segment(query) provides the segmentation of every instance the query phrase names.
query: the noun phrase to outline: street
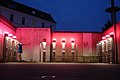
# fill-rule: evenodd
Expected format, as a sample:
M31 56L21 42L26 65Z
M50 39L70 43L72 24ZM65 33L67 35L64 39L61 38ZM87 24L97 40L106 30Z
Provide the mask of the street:
M5 64L1 63L0 64L0 80L120 80L120 64L112 64L96 63L3 63Z

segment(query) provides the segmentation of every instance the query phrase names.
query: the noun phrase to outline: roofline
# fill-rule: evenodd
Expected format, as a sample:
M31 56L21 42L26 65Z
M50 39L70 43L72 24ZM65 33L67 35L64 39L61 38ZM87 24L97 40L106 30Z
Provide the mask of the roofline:
M2 3L2 2L4 3L5 2L5 5L0 5L0 6L8 8L8 9L14 10L19 12L21 12L31 16L33 16L41 19L49 21L48 21L56 24L56 21L53 19L53 17L51 16L51 14L42 11L37 9L36 9L30 6L27 6L27 5L20 3L16 1L13 1L13 0L2 0L0 1ZM27 8L28 9L28 12L25 11L25 12L19 8L17 7L17 8L9 8L8 6L5 6L8 5L9 3L13 3L13 5L24 6L22 8L24 7L24 8ZM30 11L35 11L35 14L30 13ZM43 16L41 16L40 14L43 14ZM31 10L29 11L29 10ZM36 13L37 13L37 14ZM36 15L35 15L36 14Z
M101 32L89 31L54 31L54 33L103 33Z
M43 27L39 26L32 27L34 26L30 26L24 25L26 26L17 26L17 28L51 28L47 26Z

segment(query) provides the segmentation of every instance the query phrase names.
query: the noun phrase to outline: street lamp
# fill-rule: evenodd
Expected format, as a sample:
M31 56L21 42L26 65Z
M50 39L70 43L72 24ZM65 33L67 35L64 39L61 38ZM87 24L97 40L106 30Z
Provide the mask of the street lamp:
M43 46L43 50L46 50L46 44L47 46L46 39L43 39L43 43L42 41Z
M65 50L65 45L66 43L64 37L62 40L62 52L66 51Z
M72 52L74 52L74 51L75 39L71 39L71 40Z
M57 39L53 38L52 43L53 47L52 45L53 49L53 52L55 52L56 44L56 40Z
M114 27L114 34L115 48L115 55L116 63L118 63L118 58L117 45L117 41L116 28L116 12L120 11L120 8L115 6L114 5L114 0L111 0L111 7L107 8L105 11L109 13L111 13L111 21Z

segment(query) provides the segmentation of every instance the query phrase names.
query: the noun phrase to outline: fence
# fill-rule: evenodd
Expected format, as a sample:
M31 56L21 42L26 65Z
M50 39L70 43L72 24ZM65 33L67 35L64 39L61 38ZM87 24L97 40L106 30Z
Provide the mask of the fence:
M95 63L96 61L96 63L99 62L100 62L100 56L63 56L65 57L61 56L54 56L56 57L52 57L52 62L79 62L83 63L81 62L86 63Z

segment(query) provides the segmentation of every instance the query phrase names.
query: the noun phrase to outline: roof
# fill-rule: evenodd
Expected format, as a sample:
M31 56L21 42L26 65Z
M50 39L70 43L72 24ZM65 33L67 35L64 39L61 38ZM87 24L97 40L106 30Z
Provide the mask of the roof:
M101 32L89 31L54 31L54 33L103 33Z
M31 7L29 7L25 5L19 3L11 0L0 0L0 6L1 6L14 10L24 13L29 14L29 15L37 17L48 21L52 22L56 24L56 23L50 14L43 12L39 10L35 9Z

